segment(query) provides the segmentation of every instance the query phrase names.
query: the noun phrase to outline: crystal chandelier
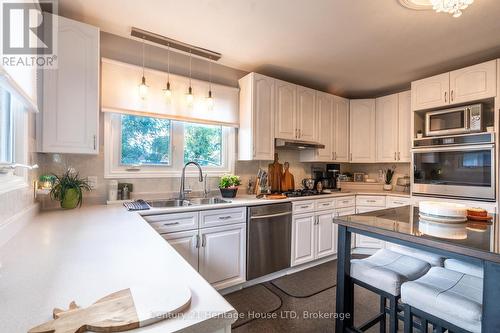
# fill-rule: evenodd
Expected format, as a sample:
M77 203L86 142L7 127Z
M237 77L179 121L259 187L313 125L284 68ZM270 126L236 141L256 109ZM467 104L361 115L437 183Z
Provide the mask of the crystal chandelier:
M433 9L437 12L445 12L451 14L454 18L462 16L462 10L466 9L470 5L475 1L473 0L430 0L433 6Z

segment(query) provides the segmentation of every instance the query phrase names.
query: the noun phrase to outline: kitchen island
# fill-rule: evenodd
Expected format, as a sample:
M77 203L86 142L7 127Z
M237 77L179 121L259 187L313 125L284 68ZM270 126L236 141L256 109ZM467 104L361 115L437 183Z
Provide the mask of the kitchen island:
M189 288L192 296L190 306L181 316L164 320L156 324L138 329L132 332L164 333L169 332L229 332L231 323L237 319L236 310L207 282L147 223L137 213L126 211L123 206L90 206L85 208L64 211L60 210L41 213L0 249L0 331L9 333L26 332L32 327L52 319L52 312L55 307L66 309L72 300L82 307L86 307L107 294L136 285L161 286L163 290L170 287L171 293L166 297L176 297L176 287L182 284Z
M336 306L337 313L353 313L353 284L350 277L351 243L351 233L361 234L366 236L439 254L444 257L460 259L482 265L484 269L482 321L482 332L491 333L500 331L500 305L498 301L500 297L500 289L498 285L500 278L500 233L498 223L498 216L494 216L492 223L478 222L469 221L463 225L437 223L434 227L427 222L419 221L419 207L405 206L397 208L392 208L368 213L336 217L333 222L338 224L338 260ZM351 331L353 325L351 317L344 320L336 320L336 332L342 332Z

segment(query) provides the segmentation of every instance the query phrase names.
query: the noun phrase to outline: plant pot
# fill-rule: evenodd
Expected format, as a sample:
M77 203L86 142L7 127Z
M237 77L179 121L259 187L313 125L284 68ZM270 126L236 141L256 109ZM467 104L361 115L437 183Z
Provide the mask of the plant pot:
M220 190L222 197L227 198L235 198L238 190L238 188L236 187L232 188L220 188Z
M62 208L65 209L73 209L77 207L78 206L79 198L79 194L76 189L71 188L67 190L66 190L64 198L60 203Z
M384 190L387 191L391 191L393 187L392 184L384 184L383 187Z

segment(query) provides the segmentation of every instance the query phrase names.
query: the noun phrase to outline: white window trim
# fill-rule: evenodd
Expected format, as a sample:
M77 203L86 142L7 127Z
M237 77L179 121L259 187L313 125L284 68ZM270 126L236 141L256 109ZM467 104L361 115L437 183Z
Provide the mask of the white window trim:
M14 98L12 100L11 98L13 118L13 138L12 142L14 163L26 164L28 159L28 114L24 105ZM28 173L26 169L17 169L5 174L0 174L0 194L3 194L12 191L29 187L28 177Z
M129 179L134 178L177 178L181 176L181 171L184 164L183 159L176 158L176 147L183 147L183 137L179 126L172 126L171 146L172 154L171 153L172 160L170 166L141 166L139 171L126 171L127 167L119 165L120 153L119 145L120 133L120 129L119 114L105 113L104 118L104 178L120 179L123 178ZM223 152L224 168L202 167L204 173L211 177L219 177L225 174L234 172L235 156L235 129L223 126L223 146L226 150ZM186 169L186 177L196 177L199 175L197 169L190 167Z

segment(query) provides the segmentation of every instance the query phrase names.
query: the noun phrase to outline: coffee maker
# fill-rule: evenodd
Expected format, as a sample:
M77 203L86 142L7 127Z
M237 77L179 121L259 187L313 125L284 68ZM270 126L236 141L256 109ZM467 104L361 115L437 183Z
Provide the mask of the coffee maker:
M340 164L326 164L326 171L322 168L312 167L312 175L315 182L315 188L317 188L317 183L320 182L323 184L322 188L332 191L340 191L340 188L338 188L338 183L337 178L340 173Z

